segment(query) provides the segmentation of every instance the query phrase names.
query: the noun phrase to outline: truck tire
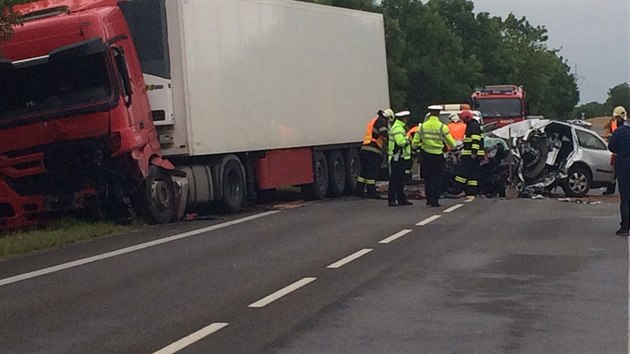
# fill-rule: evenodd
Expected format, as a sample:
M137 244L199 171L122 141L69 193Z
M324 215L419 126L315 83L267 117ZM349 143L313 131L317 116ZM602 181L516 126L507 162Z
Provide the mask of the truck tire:
M345 161L346 173L346 194L350 195L354 193L354 192L361 167L360 164L360 159L358 151L354 148L350 148L347 152Z
M343 157L340 151L336 150L332 150L328 156L329 178L329 185L328 192L331 197L338 197L342 196L345 190L346 182L346 171L345 162Z
M245 177L243 171L244 170L242 164L236 159L228 159L224 164L222 170L222 193L223 191L222 205L226 211L233 213L241 210L245 204L246 196Z
M328 167L325 155L319 151L314 151L313 156L313 183L307 184L301 187L304 199L309 200L320 200L325 198L328 189L329 177Z
M572 197L582 197L586 195L589 191L592 184L592 178L591 173L586 167L577 165L579 166L572 166L569 170L568 176L562 183L562 188L566 195Z
M174 219L175 202L173 181L170 175L165 171L151 164L149 174L138 190L136 195L137 203L140 207L138 211L144 218L147 223L152 224L165 224L170 222Z

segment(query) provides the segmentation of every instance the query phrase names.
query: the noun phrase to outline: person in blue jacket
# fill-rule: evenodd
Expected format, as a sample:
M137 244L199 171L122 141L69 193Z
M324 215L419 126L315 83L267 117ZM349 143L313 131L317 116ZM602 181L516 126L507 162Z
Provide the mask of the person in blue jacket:
M621 221L621 227L616 233L617 235L627 237L630 235L630 150L630 123L625 115L623 119L624 124L616 129L609 138L608 146L610 151L616 154L615 167L615 171L621 199L620 205Z

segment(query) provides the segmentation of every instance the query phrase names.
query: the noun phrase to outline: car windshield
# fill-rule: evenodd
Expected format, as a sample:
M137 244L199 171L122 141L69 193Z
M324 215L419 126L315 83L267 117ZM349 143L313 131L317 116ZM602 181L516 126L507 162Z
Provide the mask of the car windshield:
M478 109L481 113L483 117L497 118L504 117L518 117L522 115L521 105L521 101L518 99L477 99Z
M84 107L93 104L111 101L112 93L112 87L110 82L104 48L86 43L52 53L48 56L15 63L7 61L0 61L0 91L2 95L0 102L0 120L53 111L67 110L79 106Z

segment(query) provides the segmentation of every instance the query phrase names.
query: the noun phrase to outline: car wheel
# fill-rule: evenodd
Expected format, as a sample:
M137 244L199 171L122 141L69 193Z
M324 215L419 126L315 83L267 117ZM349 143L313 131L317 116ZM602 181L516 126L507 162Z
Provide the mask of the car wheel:
M570 168L569 173L567 178L564 182L562 186L564 191L568 196L575 197L582 197L586 195L589 191L592 184L592 179L590 171L586 168L582 166L574 166Z

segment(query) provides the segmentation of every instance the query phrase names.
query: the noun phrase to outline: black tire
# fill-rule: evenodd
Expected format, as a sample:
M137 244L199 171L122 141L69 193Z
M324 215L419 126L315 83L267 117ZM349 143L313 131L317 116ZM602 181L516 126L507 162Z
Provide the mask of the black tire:
M586 195L589 191L592 185L592 179L591 172L586 168L582 166L572 166L569 170L568 177L564 180L562 184L562 188L566 195L572 197L582 197Z
M342 196L345 190L346 182L346 168L344 159L340 151L334 150L330 152L328 157L329 177L329 181L328 194L332 197L338 197Z
M239 211L243 208L246 200L246 196L245 177L243 173L243 168L240 162L235 159L228 159L223 166L222 177L222 188L223 194L222 205L225 210L232 213Z
M346 172L346 179L345 192L349 195L353 194L356 187L357 179L359 175L361 167L360 158L357 149L351 148L346 154L345 162Z
M138 190L136 197L137 203L140 207L138 211L143 217L148 224L166 224L171 222L174 218L175 204L175 199L173 182L171 176L165 171L157 167L152 165L149 170L149 174Z
M313 183L308 184L301 187L303 195L306 200L320 200L325 198L327 193L329 181L329 175L327 161L323 152L315 151L313 155Z

